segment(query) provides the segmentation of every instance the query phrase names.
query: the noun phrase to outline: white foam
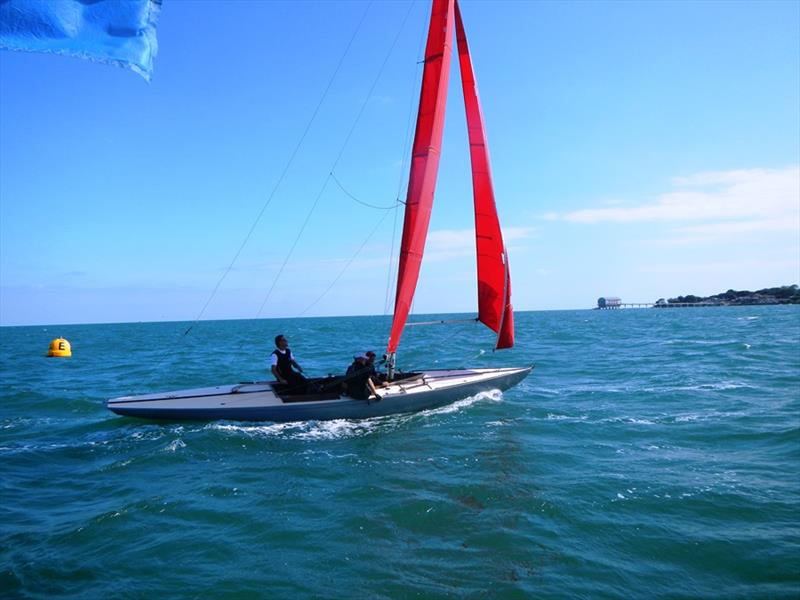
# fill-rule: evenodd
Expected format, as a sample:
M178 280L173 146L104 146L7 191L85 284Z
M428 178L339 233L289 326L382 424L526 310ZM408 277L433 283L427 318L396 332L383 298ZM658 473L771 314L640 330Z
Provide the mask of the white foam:
M677 416L675 419L676 422L689 422L698 420L700 417L700 415L694 414L689 414L687 415Z
M298 432L293 436L295 439L312 440L328 440L355 437L360 437L371 433L376 427L375 419L360 421L351 421L343 419L337 420L318 422L311 426L307 430Z
M257 425L246 425L219 423L211 423L205 428L218 430L230 434L242 434L252 438L276 437L292 439L308 440L321 439L339 439L362 436L372 432L376 428L378 419L373 419L358 421L350 421L343 419L328 421L314 421Z
M547 420L568 421L584 421L588 419L588 415L575 416L555 414L553 413L549 413L545 416Z
M169 452L176 452L178 449L186 447L186 444L180 438L176 438L163 450Z
M498 389L485 392L481 392L475 395L438 408L421 411L418 414L422 416L428 416L452 413L484 400L488 400L498 402L502 399L502 393Z
M627 417L612 417L599 420L600 423L627 423L639 425L656 425L656 422L648 419L643 418Z
M487 392L483 392L442 407L417 412L383 416L359 420L340 419L327 421L310 421L286 423L259 424L213 423L206 425L204 429L211 429L234 435L241 434L253 438L273 437L303 440L325 440L342 439L369 435L377 430L397 427L411 420L456 412L479 402L487 400L497 402L502 400L502 392L495 390Z
M740 417L745 413L734 411L721 411L711 410L705 413L690 413L683 415L678 415L674 418L675 422L688 422L697 421L718 420L733 417Z
M720 381L722 382L677 386L666 386L644 387L640 391L649 392L655 392L690 391L723 391L744 388L752 388L749 384L743 382L733 381Z

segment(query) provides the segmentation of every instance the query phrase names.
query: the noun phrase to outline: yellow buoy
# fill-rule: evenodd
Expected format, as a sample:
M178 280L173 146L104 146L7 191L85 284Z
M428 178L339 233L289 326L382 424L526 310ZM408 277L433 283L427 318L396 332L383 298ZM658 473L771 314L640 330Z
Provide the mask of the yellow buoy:
M71 357L71 345L65 338L58 338L51 341L47 355L49 357Z

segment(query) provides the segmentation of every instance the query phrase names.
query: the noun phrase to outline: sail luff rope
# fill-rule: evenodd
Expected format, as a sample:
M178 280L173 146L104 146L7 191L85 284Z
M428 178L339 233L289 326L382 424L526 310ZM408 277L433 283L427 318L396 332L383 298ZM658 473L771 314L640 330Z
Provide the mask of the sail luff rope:
M444 319L425 321L417 321L407 322L403 327L421 326L458 323L475 323L479 322L479 317L472 317L474 318L452 319Z
M414 68L409 99L406 133L404 137L403 149L401 155L401 162L398 179L397 196L398 202L403 192L403 184L407 182L407 161L410 157L409 151L413 136L414 110L415 102L418 98L418 94L413 93L419 88L418 82L423 70L421 66L424 62L424 60L416 60ZM394 254L397 232L397 225L399 210L399 204L394 216L387 275L384 309L384 318L389 314L392 298L391 291L395 288L397 271L394 265ZM423 56L427 31L427 23L423 20L423 26L421 27L416 56ZM388 339L393 321L389 319L387 323L384 338Z
M409 314L419 276L421 261L428 230L440 159L450 70L453 26L452 0L433 0L425 56L425 63L420 92L420 108L418 113L409 174L408 194L398 270L398 279L393 320L387 347L390 380L395 362L394 357L402 336L403 326Z
M328 185L335 169L344 153L348 143L359 122L390 57L409 17L413 3L411 3L386 55L349 131L315 199L290 249L285 258L254 318L259 318L278 281L293 253L308 223Z

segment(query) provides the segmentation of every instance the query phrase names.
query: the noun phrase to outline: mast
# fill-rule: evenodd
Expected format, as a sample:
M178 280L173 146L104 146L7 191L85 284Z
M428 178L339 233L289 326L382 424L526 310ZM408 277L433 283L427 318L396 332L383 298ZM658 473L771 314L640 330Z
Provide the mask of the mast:
M450 68L454 19L454 0L433 0L424 63L424 67L405 209L405 215L398 270L398 279L393 321L387 350L389 377L394 373L394 358L409 312L418 280L421 261L427 235L439 164Z

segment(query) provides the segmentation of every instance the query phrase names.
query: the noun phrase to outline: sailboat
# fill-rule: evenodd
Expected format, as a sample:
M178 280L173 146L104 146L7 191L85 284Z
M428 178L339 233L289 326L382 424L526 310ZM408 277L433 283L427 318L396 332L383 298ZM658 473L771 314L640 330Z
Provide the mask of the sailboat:
M437 178L443 131L454 33L457 45L470 148L475 216L478 290L478 320L497 334L495 349L511 348L515 342L509 263L496 210L486 138L471 58L457 0L433 0L425 53L424 66L407 194L393 318L386 354L388 387L381 388L380 399L374 396L366 400L354 399L342 393L341 378L332 377L311 379L300 393L275 381L252 382L110 399L106 406L116 414L146 418L209 420L221 419L284 422L312 420L359 419L436 408L486 391L510 389L524 379L534 367L488 368L402 372L397 369L397 351L408 317L416 288L427 235Z

